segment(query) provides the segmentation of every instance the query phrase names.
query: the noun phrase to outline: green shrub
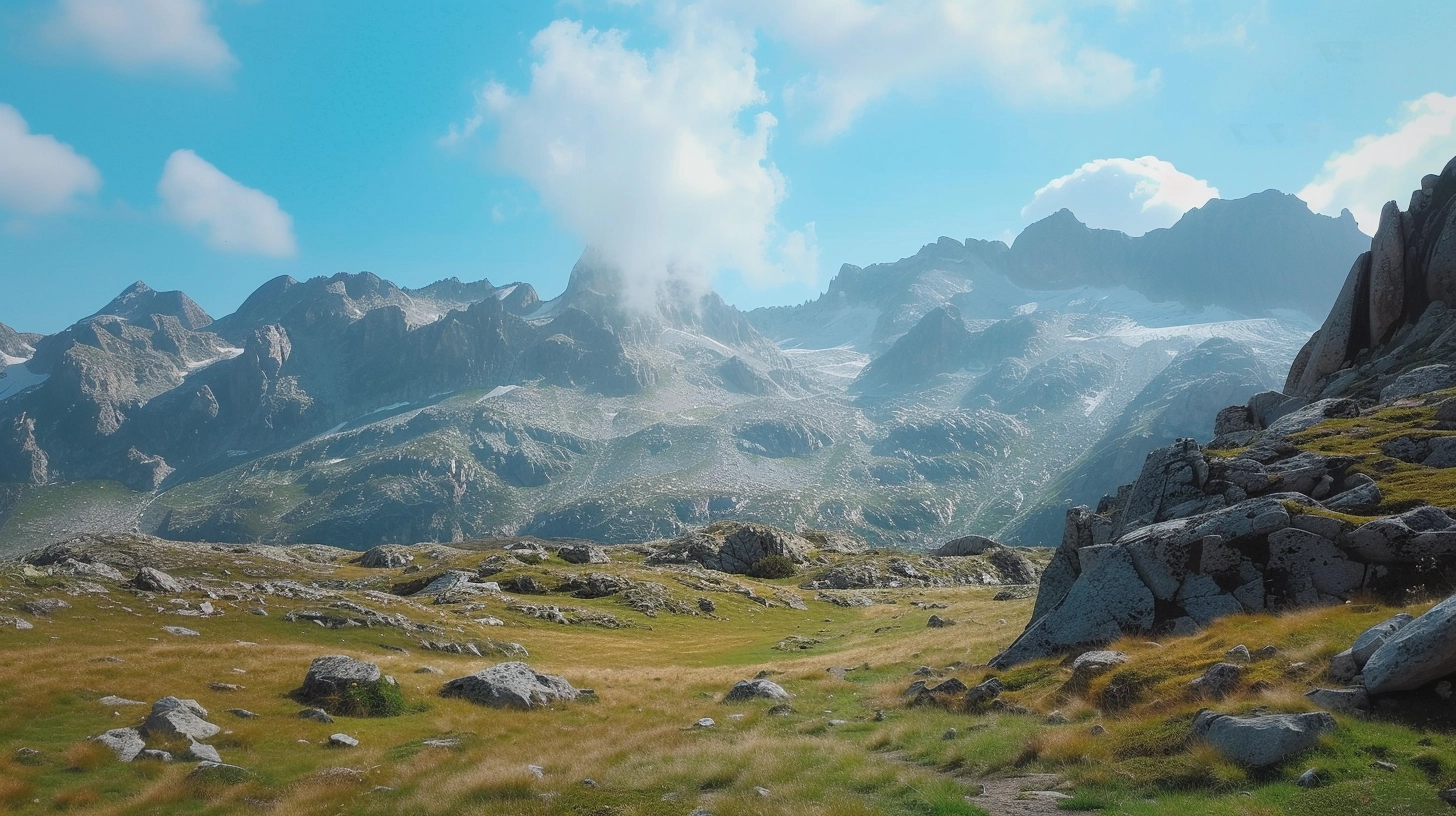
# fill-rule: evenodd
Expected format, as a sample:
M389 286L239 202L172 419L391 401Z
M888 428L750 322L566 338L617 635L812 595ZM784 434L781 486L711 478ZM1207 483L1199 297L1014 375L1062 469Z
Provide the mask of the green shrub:
M355 683L333 698L322 702L321 707L333 715L360 717L385 717L398 716L406 712L406 706L402 691L399 686L384 679L371 683Z
M748 574L752 577L766 579L776 579L793 577L797 573L797 568L791 559L781 555L769 555L755 562L749 569Z

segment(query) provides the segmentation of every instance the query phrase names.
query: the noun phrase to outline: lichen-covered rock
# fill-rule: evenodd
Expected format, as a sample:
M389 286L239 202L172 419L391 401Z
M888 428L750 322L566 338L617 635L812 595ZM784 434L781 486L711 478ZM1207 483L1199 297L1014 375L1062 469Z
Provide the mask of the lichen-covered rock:
M299 693L302 702L329 703L352 687L380 682L382 676L378 665L344 655L331 655L313 659Z
M736 574L747 574L756 563L769 556L781 556L796 564L807 563L811 546L808 541L794 534L762 524L739 522L720 522L708 526L701 531L689 533L672 540L663 550L648 559L648 564L679 563L697 563L709 569Z
M120 728L110 730L92 739L97 742L104 745L114 753L118 760L125 762L130 762L136 759L146 747L144 739L137 728Z
M725 696L724 702L743 702L758 699L764 699L776 701L786 701L790 699L789 693L778 684L770 680L759 678L750 680L743 680L736 683Z
M1456 595L1453 595L1399 629L1371 654L1363 669L1365 685L1371 694L1417 689L1456 672Z
M138 589L152 592L172 594L180 593L186 591L183 583L166 573L151 567L144 566L140 568L137 574L132 581L132 585Z
M379 545L368 550L360 557L360 565L367 568L399 568L407 566L414 561L414 556L407 548L389 545Z

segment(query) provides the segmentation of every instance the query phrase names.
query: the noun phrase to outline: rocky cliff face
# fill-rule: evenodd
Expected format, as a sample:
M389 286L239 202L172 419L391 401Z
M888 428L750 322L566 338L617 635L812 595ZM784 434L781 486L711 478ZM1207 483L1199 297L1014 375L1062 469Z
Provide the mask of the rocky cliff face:
M1225 615L1341 602L1362 594L1403 602L1411 594L1447 594L1456 584L1456 514L1443 471L1456 464L1456 401L1447 390L1456 385L1456 325L1447 298L1456 296L1456 255L1448 259L1456 231L1456 164L1454 159L1440 176L1426 176L1406 212L1389 202L1368 252L1360 254L1329 317L1305 346L1289 372L1285 393L1267 392L1218 413L1207 449L1186 438L1149 455L1137 480L1103 499L1095 512L1084 506L1068 510L1062 543L1042 580L1033 621L1015 643L992 662L1000 667L1104 642L1130 632L1191 631Z

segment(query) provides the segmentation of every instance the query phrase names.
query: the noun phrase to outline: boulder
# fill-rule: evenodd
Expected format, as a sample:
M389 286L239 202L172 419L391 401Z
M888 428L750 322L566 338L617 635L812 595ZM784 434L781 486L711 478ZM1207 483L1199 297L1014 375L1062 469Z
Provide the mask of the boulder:
M1340 689L1330 689L1318 688L1306 693L1305 697L1321 709L1343 713L1363 712L1371 710L1371 703L1369 695L1365 688L1359 686Z
M335 733L330 736L328 743L330 747L346 747L350 748L359 746L359 740L347 734L341 733Z
M1206 699L1219 700L1227 696L1237 688L1244 672L1241 667L1232 663L1220 662L1210 667L1199 677L1189 682L1189 688Z
M1415 619L1409 613L1398 613L1398 614L1362 632L1356 639L1350 650L1351 656L1358 667L1363 668L1374 653L1391 637Z
M610 558L602 547L587 543L575 543L560 547L557 552L558 556L569 563L580 565L610 563Z
M778 684L766 679L760 679L744 680L737 682L725 696L724 702L742 702L757 699L764 699L776 701L786 701L790 699L789 693Z
M576 700L580 693L562 677L540 674L522 662L506 662L447 682L440 691L441 697L466 699L471 702L497 708L512 708L525 710L559 701Z
M173 594L184 592L186 588L182 582L166 573L151 567L144 566L140 568L137 574L130 584L137 589L158 593Z
M1062 687L1061 691L1066 694L1081 695L1086 693L1092 679L1126 662L1128 657L1125 653L1108 650L1086 651L1074 659L1071 664L1072 675Z
M736 574L747 574L756 563L769 556L781 556L796 564L806 564L812 548L808 541L794 534L762 524L738 522L718 522L699 531L688 533L673 540L661 551L648 559L649 564L678 563L697 563L712 570Z
M193 741L201 741L209 739L222 731L220 727L205 720L206 711L192 701L185 701L172 697L165 697L155 703L152 711L139 729L146 737L168 739L183 738Z
M1003 547L1000 543L988 537L977 535L968 535L950 541L931 551L928 555L943 557L957 557L981 555L990 550Z
M407 548L391 545L379 545L368 550L360 557L360 565L366 568L399 568L407 566L415 560L413 555Z
M1314 334L1291 369L1283 391L1294 396L1309 397L1317 395L1320 381L1326 376L1340 369L1345 363L1355 325L1359 296L1367 290L1371 267L1371 253L1365 252L1358 256L1353 264L1330 312L1321 328Z
M1399 629L1371 654L1363 669L1366 688L1373 694L1416 689L1456 672L1456 595L1453 595Z
M1424 506L1397 515L1375 519L1346 534L1339 542L1343 550L1357 560L1374 564L1414 563L1422 559L1432 559L1440 563L1456 555L1456 524L1440 507Z
M1004 584L1027 586L1037 584L1038 571L1031 561L1015 550L1003 548L991 551L987 559L999 574L1000 582Z
M1237 763L1254 768L1269 767L1314 747L1323 734L1334 730L1336 725L1332 716L1325 711L1296 714L1271 714L1246 717L1236 717L1219 714L1205 709L1196 716L1193 725L1194 736L1204 740L1223 756Z
M299 694L302 702L329 703L352 686L375 683L381 680L381 673L378 665L343 655L329 655L312 660Z
M1445 364L1433 364L1414 369L1398 376L1393 383L1382 389L1380 396L1382 402L1387 402L1406 397L1416 396L1456 386L1456 366Z
M955 625L955 621L944 618L937 614L932 614L927 622L927 628L945 628Z
M215 747L200 743L195 742L190 744L183 758L194 761L207 761L217 763L222 763L221 756Z
M1383 344L1402 319L1405 305L1405 244L1401 223L1401 214L1397 201L1388 201L1382 209L1379 222L1371 246L1370 285L1368 295L1369 335L1375 345Z
M137 728L120 728L110 730L92 739L110 749L121 762L130 762L136 759L145 748L145 741Z

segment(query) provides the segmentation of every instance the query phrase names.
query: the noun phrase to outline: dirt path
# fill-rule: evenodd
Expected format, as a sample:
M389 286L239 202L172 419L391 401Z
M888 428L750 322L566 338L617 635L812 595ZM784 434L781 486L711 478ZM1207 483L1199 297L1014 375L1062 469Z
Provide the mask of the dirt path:
M1023 776L981 780L974 783L984 786L984 793L968 800L987 811L993 816L1036 816L1059 813L1056 805L1062 795L1051 791L1064 780L1053 774L1036 774Z

